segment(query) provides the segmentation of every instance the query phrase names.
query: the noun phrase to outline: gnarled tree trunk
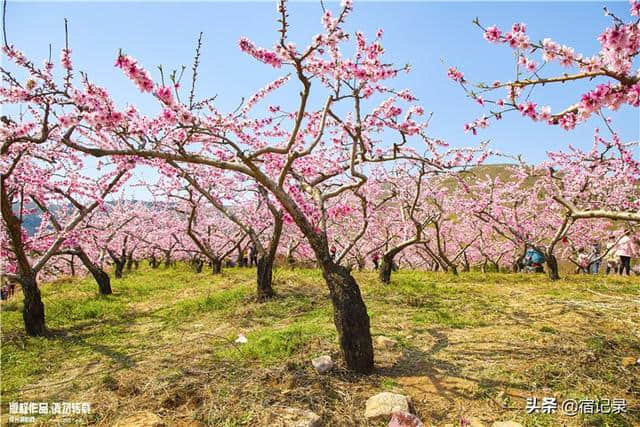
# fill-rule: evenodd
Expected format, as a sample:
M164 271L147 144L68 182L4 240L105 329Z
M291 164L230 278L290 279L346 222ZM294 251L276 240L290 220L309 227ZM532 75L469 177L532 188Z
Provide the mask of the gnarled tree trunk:
M115 274L114 274L116 278L122 278L123 276L123 272L125 265L125 261L114 261L115 267Z
M110 279L107 273L98 266L91 261L87 255L81 248L77 248L76 250L79 257L83 264L89 271L97 282L100 294L105 295L112 294L112 290L110 284Z
M389 284L391 276L393 265L393 256L383 255L379 270L379 280L385 284Z
M549 269L548 273L549 279L553 281L558 280L560 279L557 260L555 256L551 254L552 255L547 255L546 260L548 269Z
M334 263L328 256L321 263L323 276L329 288L334 310L334 323L337 330L344 359L349 369L359 373L369 373L373 370L374 364L372 340L370 333L370 322L366 307L361 295L359 287L347 268Z
M275 294L272 285L272 273L274 261L274 258L268 254L258 259L257 270L257 296L258 300L264 300L272 298Z
M42 336L46 335L45 320L44 305L42 301L40 292L38 288L35 275L23 273L19 279L22 289L24 297L23 313L23 317L26 333L32 336Z
M218 258L214 258L216 259L211 260L212 270L212 274L220 274L222 271L222 259Z
M134 261L132 253L131 253L127 256L126 267L127 271L131 271L133 266Z

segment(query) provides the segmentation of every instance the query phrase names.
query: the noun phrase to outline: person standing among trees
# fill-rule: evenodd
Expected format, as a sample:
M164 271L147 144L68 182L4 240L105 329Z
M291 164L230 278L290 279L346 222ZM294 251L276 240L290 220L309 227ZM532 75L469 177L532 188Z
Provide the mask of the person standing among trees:
M246 252L246 249L242 249L244 250L241 250L240 261L240 267L247 267L248 265L248 260Z
M374 265L375 270L378 270L379 268L379 254L377 253L375 253L372 258L372 261Z
M626 274L630 275L631 266L630 265L631 258L634 254L635 250L633 241L631 237L627 234L621 238L617 246L616 254L619 258L620 262L619 269L619 274L623 275L626 269Z
M599 269L601 264L601 246L600 242L595 242L592 247L591 259L590 268L590 273L596 275L599 273Z
M581 272L588 273L589 261L589 256L584 249L585 248L579 248L577 252L578 252L578 256L577 261L579 265L576 269L576 274L579 274Z

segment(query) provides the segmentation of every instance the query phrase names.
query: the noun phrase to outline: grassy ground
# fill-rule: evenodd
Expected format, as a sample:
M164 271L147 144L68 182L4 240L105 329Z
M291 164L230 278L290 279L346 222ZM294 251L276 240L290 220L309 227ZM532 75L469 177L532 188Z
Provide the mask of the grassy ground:
M625 366L625 358L640 357L640 281L634 278L571 276L553 284L541 275L490 274L467 273L457 278L441 273L395 272L389 287L378 284L373 273L355 273L370 312L373 336L384 335L399 342L394 348L376 348L376 373L366 377L351 375L341 366L322 377L314 372L309 359L327 353L340 360L328 293L317 270L277 270L274 277L278 298L265 303L255 303L253 270L228 268L222 275L195 274L184 266L154 270L145 267L113 282L114 296L98 296L96 286L90 279L63 280L42 286L50 338L25 337L21 317L21 296L2 304L2 408L4 425L9 401L63 402L91 402L91 415L79 419L93 424L112 425L133 413L150 412L160 416L166 425L270 425L276 406L307 408L321 415L326 426L367 424L363 417L365 399L383 390L410 395L415 413L428 425L460 424L460 419L475 416L487 424L499 420L516 420L528 426L627 426L640 425L640 367ZM569 398L626 398L628 414L577 416L527 414L523 406L527 396ZM248 337L247 345L232 343L240 332ZM39 415L36 419L45 426L56 422Z

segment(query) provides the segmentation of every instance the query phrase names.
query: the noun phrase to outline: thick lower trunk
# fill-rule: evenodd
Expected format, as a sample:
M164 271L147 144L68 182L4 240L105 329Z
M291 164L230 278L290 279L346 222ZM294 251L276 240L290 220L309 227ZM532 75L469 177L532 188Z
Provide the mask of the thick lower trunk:
M275 293L272 287L272 274L274 259L268 255L258 259L257 266L257 297L260 301L269 299L273 297Z
M222 271L222 260L220 259L214 259L216 260L212 260L211 265L212 263L212 274L220 274Z
M370 322L366 307L361 295L360 290L355 280L346 268L335 263L328 258L321 263L323 276L330 290L334 312L334 323L336 327L343 356L347 366L350 370L360 373L371 373L374 366L373 349L370 331Z
M556 257L553 255L549 255L551 256L547 256L546 263L547 261L548 273L549 279L553 281L561 279L560 278L558 269L558 265Z
M126 266L127 271L131 271L133 266L134 261L132 257L130 255L127 259Z
M383 255L379 270L379 279L382 283L387 284L391 283L390 282L393 264L393 258L385 256Z
M123 271L125 266L125 262L123 261L121 262L116 262L115 265L115 277L118 278L122 278L123 276Z
M24 296L23 317L26 333L32 336L43 336L46 334L45 321L44 305L41 299L41 295L37 285L35 276L29 276L27 277L22 277L20 281Z
M112 290L110 284L110 279L107 273L101 269L97 268L99 269L91 270L91 273L96 281L99 289L99 293L103 295L107 295L112 294Z
M100 294L105 295L112 294L112 290L110 284L110 279L107 273L103 270L97 265L93 263L86 253L80 248L76 249L76 250L80 259L85 267L89 270L98 285L99 291Z
M458 276L458 271L456 266L455 265L451 265L453 266L450 266L450 269L452 273L454 276Z
M152 269L156 269L158 266L158 262L154 255L152 256L149 261L150 266Z
M166 268L170 267L172 263L171 260L170 255L168 255L165 257L164 264L165 268Z

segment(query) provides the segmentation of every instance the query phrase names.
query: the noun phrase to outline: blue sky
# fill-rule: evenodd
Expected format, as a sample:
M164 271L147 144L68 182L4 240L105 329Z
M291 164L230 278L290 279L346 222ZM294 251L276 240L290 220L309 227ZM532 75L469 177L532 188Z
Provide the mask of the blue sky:
M398 79L395 87L412 89L426 109L434 112L429 133L459 146L468 146L489 138L494 148L523 155L529 162L543 161L546 151L566 147L569 143L585 147L591 145L594 127L603 127L601 119L595 118L571 132L537 123L514 114L484 130L476 137L463 132L463 124L481 116L483 109L467 99L460 88L446 78L448 65L458 66L470 79L491 81L513 79L513 58L511 49L486 43L480 31L470 22L477 16L484 25L496 24L505 30L514 22L527 22L529 35L535 40L550 37L588 55L594 54L600 46L595 37L610 23L601 11L604 4L618 15L628 18L629 2L357 2L345 29L349 31L362 30L372 38L378 27L385 30L386 59L397 64L411 63L413 72ZM64 43L64 18L69 18L70 40L76 70L86 71L95 82L109 89L119 104L136 103L144 109L154 105L149 96L139 97L131 83L112 65L120 47L157 76L156 64L161 64L167 70L191 64L198 32L204 31L204 46L197 92L202 98L218 94L217 103L224 111L235 108L243 96L247 97L284 72L258 63L238 49L237 41L243 35L266 47L271 47L277 38L276 7L274 2L15 2L8 3L8 39L31 58L40 61L48 56L48 43L52 44L56 60ZM300 46L307 45L311 37L321 31L321 7L319 1L290 3L290 39ZM611 115L615 128L625 140L638 140L640 132L638 110L627 107ZM571 84L557 90L538 93L555 112L566 106L588 88L589 84ZM292 86L291 90L279 91L269 103L290 102L297 88ZM335 10L337 3L326 3Z

